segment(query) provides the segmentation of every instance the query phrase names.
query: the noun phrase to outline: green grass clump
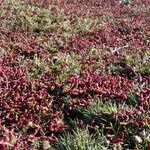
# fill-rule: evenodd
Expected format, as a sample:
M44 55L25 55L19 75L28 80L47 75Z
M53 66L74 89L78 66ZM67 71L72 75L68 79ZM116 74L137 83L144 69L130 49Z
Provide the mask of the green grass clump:
M73 133L73 134L66 133L60 138L60 142L56 145L56 148L59 150L63 150L61 149L66 150L106 150L107 148L107 143L108 145L107 141L104 136L103 137L100 133L96 135L90 135L89 131L86 129L81 129L77 128Z

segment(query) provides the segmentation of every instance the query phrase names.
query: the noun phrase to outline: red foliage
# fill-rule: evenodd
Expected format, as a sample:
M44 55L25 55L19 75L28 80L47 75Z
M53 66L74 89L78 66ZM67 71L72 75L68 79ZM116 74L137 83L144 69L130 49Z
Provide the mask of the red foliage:
M0 47L5 49L7 53L13 53L26 56L32 58L36 53L39 57L39 55L45 52L46 54L46 51L40 46L35 37L28 33L23 33L10 31L6 29L2 28L0 28Z

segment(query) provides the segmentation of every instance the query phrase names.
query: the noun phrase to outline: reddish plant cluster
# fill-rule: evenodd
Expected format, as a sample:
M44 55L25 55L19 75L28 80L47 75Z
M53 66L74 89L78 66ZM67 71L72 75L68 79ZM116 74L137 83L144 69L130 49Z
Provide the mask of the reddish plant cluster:
M123 50L127 51L126 49L131 50L129 51L136 49L137 51L146 50L147 46L149 45L149 41L146 38L146 27L144 28L140 27L138 24L128 25L126 22L122 21L119 24L119 22L113 27L105 27L105 28L98 31L89 32L87 33L83 33L74 38L69 41L67 45L65 45L69 52L73 51L84 55L89 49L90 48L96 48L102 51L106 50L109 51L112 49L112 51L119 51L120 49Z
M15 130L14 125L15 123L18 129L23 130L24 127L27 126L27 130L23 132L31 132L34 136L38 135L43 136L48 135L53 133L57 133L61 132L67 127L64 123L64 115L67 113L71 113L72 109L79 107L83 108L87 108L91 105L91 101L94 95L97 95L105 101L109 101L111 99L118 103L127 102L129 101L128 97L130 94L135 92L139 102L135 109L119 110L115 115L115 116L123 127L124 121L130 122L126 124L128 125L132 123L134 128L136 122L137 126L142 124L145 125L144 121L146 121L149 117L149 92L150 92L148 87L149 83L149 77L140 77L134 80L130 80L126 78L118 76L106 76L99 74L94 71L88 71L84 72L79 76L71 76L66 84L62 83L58 84L56 78L51 74L44 75L41 79L34 80L31 84L28 79L28 75L26 71L16 64L16 66L12 67L11 64L12 59L8 57L8 58L0 62L2 65L0 69L1 83L0 99L1 113L1 125L3 129L5 124L9 129L9 126ZM66 105L63 100L66 95L71 97L73 99ZM142 114L147 114L147 116L141 118L137 117ZM43 125L44 121L48 121L50 124ZM30 130L30 124L34 127ZM140 90L141 84L142 86L142 90ZM93 123L90 125L95 126ZM105 114L101 113L105 116ZM106 129L110 127L106 127Z
M147 86L149 82L149 78L141 78L136 81L126 79L126 78L118 76L114 77L101 75L94 72L86 71L88 72L82 73L81 77L75 76L69 77L69 81L66 83L57 83L57 80L55 76L48 74L45 75L39 79L29 82L27 72L19 66L12 67L3 65L0 69L1 82L0 83L1 88L0 95L0 103L1 125L2 136L1 140L4 145L8 142L11 143L11 139L7 139L4 135L7 135L6 128L10 134L19 140L15 142L22 144L23 140L25 140L26 145L29 146L30 140L35 141L48 138L52 143L56 142L58 134L64 132L62 131L70 126L64 123L65 116L70 116L73 112L77 114L76 108L80 108L85 109L91 106L92 98L97 94L104 102L112 99L117 104L125 102L126 103L130 102L129 95L135 91L140 103L134 108L121 109L116 112L109 114L105 112L101 112L100 115L101 118L107 118L106 122L94 120L89 123L91 128L98 126L104 129L108 133L112 133L113 129L110 125L110 122L116 122L118 128L120 125L120 130L118 135L109 140L115 140L115 142L120 141L120 134L124 131L126 127L130 127L131 129L139 127L146 126L146 123L149 122L150 113L149 112L149 89ZM63 100L67 95L73 99L67 103ZM25 133L29 135L25 139L20 139L19 135ZM143 87L141 92L138 91L142 83ZM136 87L135 89L134 84Z
M67 91L66 91L68 95L73 96L88 98L90 98L92 94L93 95L100 95L105 101L105 99L107 100L111 98L114 99L116 99L116 101L125 101L127 98L128 93L132 91L132 82L134 81L131 81L125 78L118 76L114 77L110 76L103 76L96 73L91 72L87 72L80 77L73 76L70 80L71 86L69 90Z
M140 132L145 132L146 136L150 127L150 81L148 65L149 55L148 49L149 45L149 9L143 7L150 5L148 0L136 0L127 6L124 5L115 0L81 0L77 2L71 0L61 1L45 0L21 0L21 3L17 2L9 12L9 3L5 3L8 8L3 8L4 10L0 18L5 23L0 23L0 55L0 149L30 149L44 143L44 141L49 141L52 145L58 142L58 138L63 134L65 130L72 133L74 127L70 120L77 120L77 126L84 128L86 125L89 130L90 134L102 130L105 137L110 141L110 145L115 143L133 149L136 147L137 141L133 141L133 135L140 135L144 143L147 139L147 147L149 147L148 138L142 137ZM17 20L17 10L27 8L26 16L26 20ZM90 110L95 104L99 106L93 110ZM32 9L36 11L29 14L28 10ZM16 19L9 27L9 24L14 18ZM21 26L19 21L23 21ZM40 11L39 15L36 10ZM29 26L25 21L29 22ZM49 5L51 8L49 12Z
M55 98L49 94L49 89L53 86L57 88L57 84L55 84L55 78L49 76L49 83L43 79L35 81L35 84L29 82L27 72L18 66L12 67L4 66L0 67L0 77L1 75L0 85L1 89L0 94L0 104L1 126L1 141L5 140L5 131L3 131L4 127L7 129L11 128L14 132L14 137L17 133L24 134L28 134L29 138L32 136L32 138L37 137L41 139L45 137L49 136L49 138L53 137L52 133L56 133L63 132L64 129L68 127L63 123L63 114L58 110L57 105L57 97ZM55 139L52 138L52 142L57 140L55 136ZM8 139L3 143L8 142L13 142L11 141L7 141ZM59 86L57 92L59 91Z
M35 54L39 55L45 52L46 53L37 41L35 37L27 33L23 33L10 31L4 28L0 28L0 40L1 42L0 47L5 50L5 51L9 53L13 53L26 56L26 57L33 58L33 57Z
M131 131L135 134L139 134L145 129L149 128L150 120L150 107L149 105L150 101L150 97L149 92L150 94L150 90L148 87L150 78L141 77L136 80L133 81L133 85L136 85L135 88L131 87L134 89L128 96L126 103L131 104L124 108L120 108L116 111L117 112L113 111L110 113L104 111L99 112L99 115L95 117L95 119L90 118L92 119L92 120L88 127L90 130L96 127L97 128L103 129L107 134L107 138L113 143L117 143L124 144L129 142L130 141L134 143L132 140L133 140L133 138L127 130L127 129ZM132 99L129 95L136 93ZM141 84L143 84L143 88L141 90ZM117 130L116 134L114 132Z
M82 9L85 5L87 8L87 5L89 9L91 8L95 8L99 9L104 8L108 10L106 11L113 9L111 8L115 8L117 10L118 7L115 6L119 6L121 8L126 8L118 2L120 1L110 0L106 0L108 1L103 0L99 1L100 0L79 0L78 2L69 0L64 0L66 1L62 0L58 1L48 0L43 1L41 0L23 0L21 1L27 4L34 4L38 6L44 8L42 7L47 8L52 5L57 5L61 7L66 8L70 6L71 6L71 9L68 9L71 11L72 8L78 8L82 6ZM150 5L149 1L145 0L141 1L142 0L135 0L134 3L131 3L133 7L134 6L142 5L144 6L148 6Z

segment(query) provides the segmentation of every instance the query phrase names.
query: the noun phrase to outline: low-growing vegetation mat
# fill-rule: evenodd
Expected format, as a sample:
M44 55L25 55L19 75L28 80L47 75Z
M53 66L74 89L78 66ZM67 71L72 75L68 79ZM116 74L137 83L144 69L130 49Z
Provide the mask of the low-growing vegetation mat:
M44 0L0 0L0 150L104 150L150 150L150 0Z

